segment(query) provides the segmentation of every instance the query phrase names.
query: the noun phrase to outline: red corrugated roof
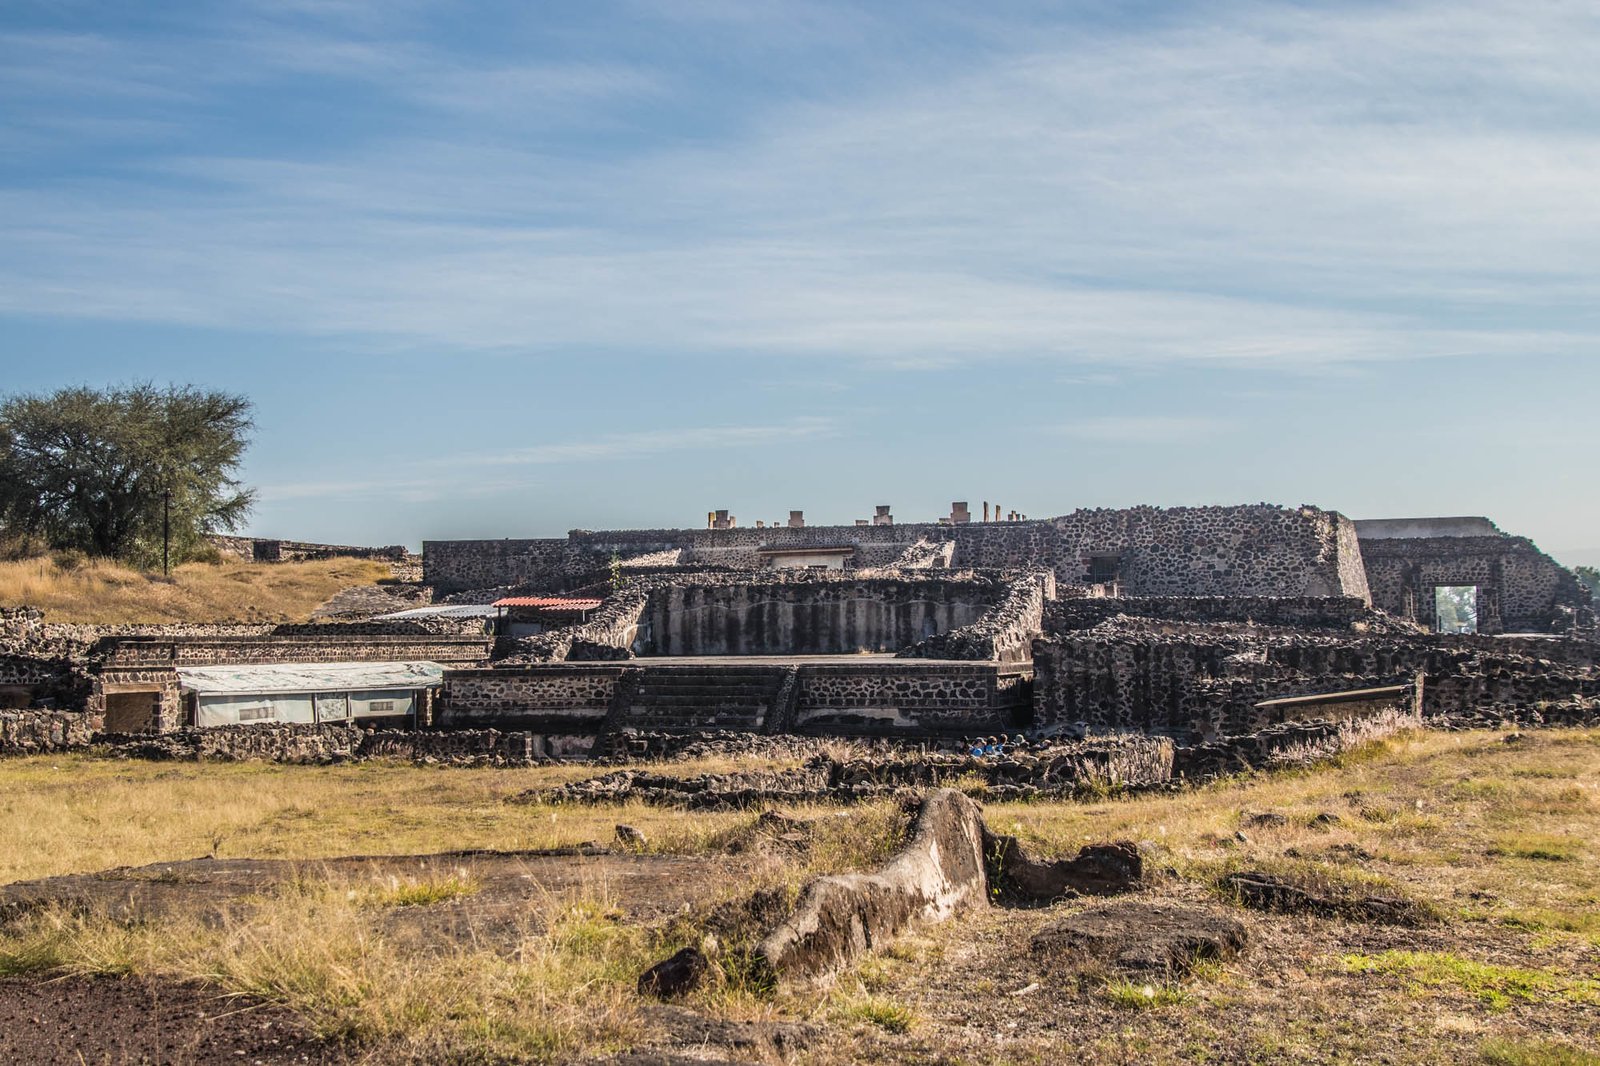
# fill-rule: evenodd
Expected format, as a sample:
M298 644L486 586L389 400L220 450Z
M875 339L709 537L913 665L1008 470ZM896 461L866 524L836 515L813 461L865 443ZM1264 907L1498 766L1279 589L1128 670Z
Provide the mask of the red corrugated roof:
M599 599L588 598L545 597L515 596L499 599L492 604L496 607L517 607L548 608L570 610L590 610L596 608L603 602Z

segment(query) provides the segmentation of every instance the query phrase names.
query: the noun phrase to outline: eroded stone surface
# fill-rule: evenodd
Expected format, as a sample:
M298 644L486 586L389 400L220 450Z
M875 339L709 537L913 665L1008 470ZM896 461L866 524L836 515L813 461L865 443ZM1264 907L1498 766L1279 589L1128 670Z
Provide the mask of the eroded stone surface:
M1143 877L1143 861L1136 845L1127 841L1084 846L1075 858L1045 862L1031 858L1014 837L986 835L985 852L990 861L991 888L1010 901L1042 903L1081 895L1102 896L1126 892L1138 887Z
M808 884L793 916L764 937L757 954L777 978L819 978L831 975L862 952L886 942L912 922L941 920L966 908L987 905L982 846L983 830L978 806L961 793L947 789L932 793L921 803L908 844L875 873L824 876Z
M1243 949L1248 939L1245 924L1221 910L1176 904L1133 901L1119 901L1080 912L1047 926L1033 937L1029 950L1042 961L1075 970L1101 966L1125 973L1180 976L1188 972L1199 959L1229 959Z

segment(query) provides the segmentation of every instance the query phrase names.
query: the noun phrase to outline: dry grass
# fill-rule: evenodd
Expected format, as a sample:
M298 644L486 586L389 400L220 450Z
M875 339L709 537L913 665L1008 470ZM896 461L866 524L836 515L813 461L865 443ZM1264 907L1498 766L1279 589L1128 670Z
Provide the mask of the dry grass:
M337 559L299 563L256 564L230 560L214 563L188 563L175 568L170 578L134 570L104 559L63 566L50 556L0 564L0 605L28 605L42 608L50 621L103 624L240 621L249 622L291 622L307 620L313 610L342 588L373 583L390 575L387 565L367 560Z
M1226 871L1247 867L1318 876L1330 885L1392 889L1436 905L1450 916L1495 921L1527 929L1584 933L1600 945L1600 871L1591 842L1600 837L1600 730L1538 732L1513 745L1490 733L1419 733L1394 738L1327 767L1231 780L1192 792L1089 803L991 805L986 812L992 828L1017 835L1045 854L1070 854L1086 842L1124 837L1142 841L1183 877L1208 882ZM1288 816L1283 827L1249 827L1244 815L1267 810Z
M1190 792L1072 803L990 804L991 827L1020 835L1041 855L1070 855L1086 841L1141 840L1154 870L1173 869L1154 892L1222 906L1207 888L1220 872L1242 867L1293 872L1331 890L1399 892L1432 906L1447 920L1419 930L1251 912L1252 951L1173 985L1098 979L1066 986L1030 969L1028 936L1062 911L989 911L907 935L870 956L827 992L771 993L744 980L735 951L690 1005L715 1016L802 1017L828 1025L832 1034L805 1061L1141 1062L1324 1061L1583 1063L1599 1032L1599 960L1600 730L1542 731L1510 745L1494 734L1421 734L1398 738L1323 769L1256 776ZM704 917L767 887L793 892L810 873L875 865L899 843L901 822L892 803L847 808L807 807L793 813L815 819L812 848L707 883L697 911L647 927L621 920L605 889L534 899L511 944L469 937L416 950L386 923L474 900L471 876L359 887L311 881L210 923L175 917L133 926L48 914L0 939L0 971L82 970L199 976L297 1008L323 1032L361 1038L393 1058L562 1061L637 1041L646 1024L631 988L642 966L699 937ZM565 808L505 802L519 792L588 774L587 767L457 770L374 764L334 767L137 763L71 755L0 762L0 881L200 855L309 857L607 843L619 821L641 829L649 851L714 854L750 836L754 812L693 813L628 804ZM1288 816L1284 826L1256 824L1245 815L1268 810ZM728 949L751 930L725 924L719 934ZM674 766L685 777L712 767L711 762Z
M388 934L362 894L335 886L305 886L239 907L218 920L173 915L158 922L126 924L97 916L52 911L33 915L0 939L0 974L150 974L212 982L231 992L289 1006L320 1035L380 1048L381 1061L433 1062L467 1056L473 1061L568 1062L575 1051L626 1048L640 1029L629 986L657 947L647 931L614 922L608 900L579 894L532 901L521 926L507 941L445 940L423 953Z
M508 803L522 791L591 775L593 768L582 766L505 769L418 768L408 764L373 762L342 766L302 767L247 763L153 763L75 754L0 760L0 883L203 856L308 859L367 854L414 854L478 848L516 850L612 843L618 822L643 831L649 852L696 854L720 851L755 825L755 812L684 812L634 803L599 806ZM900 822L891 803L849 808L806 807L795 813L817 819L818 829L805 869L855 869L879 861L895 847ZM722 761L681 763L684 774L703 773Z

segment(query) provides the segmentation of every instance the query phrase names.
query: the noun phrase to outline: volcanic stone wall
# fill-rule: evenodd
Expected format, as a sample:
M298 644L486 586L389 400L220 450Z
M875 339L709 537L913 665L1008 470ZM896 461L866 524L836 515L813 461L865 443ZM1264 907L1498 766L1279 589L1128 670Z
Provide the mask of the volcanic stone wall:
M614 554L625 560L679 549L685 562L753 570L766 566L759 549L856 546L859 558L852 565L886 565L902 558L921 559L919 543L955 545L950 565L957 568L1053 569L1061 585L1088 584L1092 559L1115 557L1121 587L1130 595L1187 595L1368 596L1354 529L1344 516L1311 507L1290 509L1262 504L1230 507L1152 508L1084 510L1046 520L948 525L925 523L893 525L572 532L565 540L431 541L424 544L425 580L443 592L523 584L554 593L593 579Z
M68 750L87 745L93 732L93 724L89 716L81 713L41 710L0 710L0 755L28 754Z
M784 723L796 733L821 735L956 735L1011 731L1031 712L1030 672L1024 667L998 669L993 664L881 661L807 664L796 669L792 718ZM619 684L626 671L649 670L635 663L559 663L447 671L435 718L442 728L494 728L570 734L598 732L619 697ZM690 732L712 727L719 708L708 703L703 712L682 708L678 731Z
M1131 596L1368 596L1352 523L1341 515L1311 507L1291 509L1261 504L1251 506L1082 510L1040 522L979 524L957 527L955 567L1053 566L1060 585L1090 585L1092 564L1096 558L1115 562L1118 585Z
M562 732L595 732L608 712L624 666L590 663L581 665L545 664L534 666L456 670L446 671L435 719L441 727L450 729L495 727Z
M1437 627L1436 587L1442 586L1474 586L1478 588L1478 626L1480 633L1576 631L1593 626L1593 611L1576 577L1523 537L1495 536L1386 537L1362 538L1360 545L1374 605L1398 617L1414 620L1429 630Z
M897 651L928 637L974 623L1009 590L996 580L901 580L882 578L856 580L807 575L804 579L748 578L732 583L676 584L652 593L646 615L649 632L646 655L744 655L835 654Z
M893 662L805 665L799 671L793 732L809 735L892 736L945 736L1006 732L1022 726L1031 714L1030 670L998 669L989 664L943 663L933 664L906 660Z
M1054 599L1056 588L1053 571L1034 572L1012 582L1003 599L991 607L973 623L928 637L898 653L898 657L958 660L979 660L1015 663L1031 661L1033 640L1042 633L1045 607Z
M129 638L111 641L102 654L102 676L125 669L190 666L321 662L378 662L428 660L446 664L473 664L487 658L492 641L486 637L416 634L306 635L258 635L234 637Z
M1064 597L1044 604L1043 627L1046 634L1059 635L1090 628L1120 616L1166 620L1183 623L1254 623L1267 626L1350 631L1357 625L1388 631L1414 632L1416 627L1383 616L1357 597L1318 597L1211 596L1205 597Z
M519 766L586 754L592 738L477 729L448 732L408 730L366 730L350 724L297 724L272 723L189 729L163 734L100 734L92 742L122 756L185 761L256 761L314 765L380 759L409 761L429 765L472 766ZM71 746L86 747L91 741L85 731Z
M1190 625L1162 621L1120 619L1091 629L1035 641L1035 718L1040 726L1086 725L1097 730L1140 730L1198 739L1257 731L1280 721L1277 711L1255 707L1261 700L1410 683L1422 675L1424 715L1456 720L1497 708L1503 711L1600 695L1600 646L1591 641L1506 642L1496 638L1302 631L1236 624ZM1539 657L1545 647L1556 657Z

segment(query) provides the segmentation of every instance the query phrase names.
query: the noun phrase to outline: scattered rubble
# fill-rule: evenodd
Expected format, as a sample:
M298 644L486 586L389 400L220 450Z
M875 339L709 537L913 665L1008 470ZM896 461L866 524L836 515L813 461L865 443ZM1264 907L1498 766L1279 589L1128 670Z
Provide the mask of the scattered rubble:
M1257 871L1247 871L1228 875L1219 881L1218 886L1226 896L1249 908L1277 913L1306 914L1381 924L1412 926L1430 924L1438 919L1431 907L1398 894L1356 890L1348 886L1318 885L1281 875Z

